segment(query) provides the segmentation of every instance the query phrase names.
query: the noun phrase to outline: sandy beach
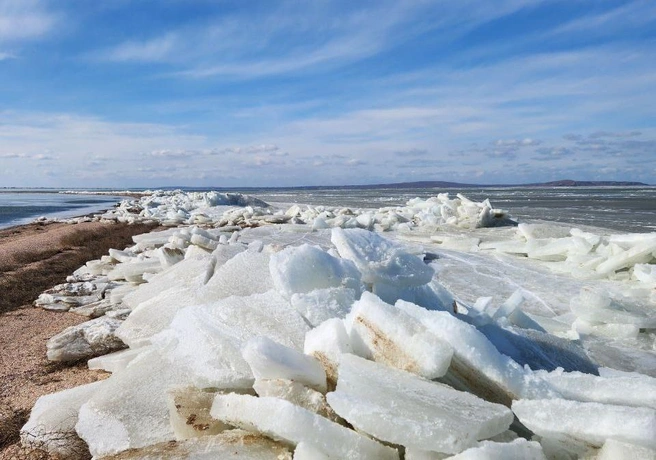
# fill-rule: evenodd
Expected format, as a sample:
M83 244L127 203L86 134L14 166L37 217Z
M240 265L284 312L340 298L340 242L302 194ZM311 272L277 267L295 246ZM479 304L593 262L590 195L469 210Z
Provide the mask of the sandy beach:
M39 223L5 229L0 232L0 459L49 458L45 453L24 451L18 441L18 431L28 418L32 407L39 396L59 391L107 377L103 371L89 371L84 362L77 364L57 364L47 361L45 353L47 340L67 327L83 322L88 319L71 313L53 312L33 307L32 302L41 292L65 280L72 272L87 261L102 256L111 248L122 248L131 244L131 236L152 230L153 226L141 225L94 223L70 224L60 223Z

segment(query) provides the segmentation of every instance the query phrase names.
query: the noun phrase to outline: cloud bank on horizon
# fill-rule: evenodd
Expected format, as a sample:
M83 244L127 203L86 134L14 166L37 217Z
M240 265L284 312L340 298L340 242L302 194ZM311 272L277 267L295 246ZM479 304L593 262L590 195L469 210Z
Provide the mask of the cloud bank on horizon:
M631 180L656 184L656 3L651 1L509 0L316 1L187 0L88 2L77 0L0 0L0 186L109 187L338 185L430 180L478 183L525 183L570 178L581 180Z

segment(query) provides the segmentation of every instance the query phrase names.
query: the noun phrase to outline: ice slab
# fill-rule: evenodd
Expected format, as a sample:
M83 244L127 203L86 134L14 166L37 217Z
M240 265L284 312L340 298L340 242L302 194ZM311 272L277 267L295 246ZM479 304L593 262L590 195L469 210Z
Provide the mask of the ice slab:
M186 373L162 358L157 350L151 350L138 356L123 370L112 375L104 381L102 391L94 394L80 409L79 418L75 427L78 434L88 445L92 455L98 457L115 454L128 449L142 447L157 443L175 439L169 422L166 390L173 385L190 385L189 379Z
M199 294L197 289L176 286L165 290L153 297L140 303L116 331L116 335L124 342L133 348L149 345L152 337L168 327L178 311L191 305L202 303L203 299Z
M39 398L32 409L29 420L21 429L20 434L22 445L34 449L44 450L53 455L57 455L69 459L82 459L88 457L88 449L85 443L80 439L75 431L75 425L77 421L77 414L81 406L99 390L104 382L100 381L80 386L59 392L46 395Z
M560 399L548 400L520 400L512 402L512 410L524 426L544 438L551 438L566 444L578 445L582 444L600 448L608 438L638 445L652 449L656 448L656 410L649 408L624 406L586 402L579 402Z
M290 300L293 307L313 326L317 326L323 322L331 318L342 318L346 316L350 310L352 305L359 293L356 296L356 290L348 288L338 287L323 289L318 289L305 293L297 293L293 294Z
M324 394L305 386L298 382L290 380L278 379L270 379L266 380L256 380L253 387L257 394L261 397L270 397L283 399L303 408L341 424L344 424L343 420L339 417L327 403Z
M237 458L241 460L292 460L292 454L285 446L272 440L253 433L241 430L229 430L213 436L206 436L175 442L166 442L155 444L140 448L127 450L119 454L103 458L110 460L152 460L175 459L213 460L220 459Z
M409 373L391 368L351 355L342 355L339 366L339 377L336 391L327 395L327 400L336 413L358 429L383 441L419 449L448 453L457 453L466 448L474 446L477 440L484 439L506 431L514 419L512 413L507 407L485 401L469 393L458 391L446 385L425 380Z
M287 401L275 398L259 398L243 395L230 394L217 396L211 410L212 416L229 424L252 431L256 431L273 438L295 445L305 441L332 457L348 459L398 459L399 455L397 450L385 446L369 438Z
M564 372L560 369L552 372L538 371L536 375L547 382L564 398L584 402L592 402L628 406L656 408L656 378L636 373L622 373L611 377L597 376L579 372Z
M116 330L122 324L121 320L103 316L68 328L49 339L46 345L47 349L47 356L50 361L63 362L76 361L82 359L86 359L118 350L126 346L116 335Z
M344 353L353 353L353 349L343 321L335 318L326 321L306 333L304 345L304 353L315 357L322 365L325 370L329 389L333 389L337 381L337 368L340 355Z
M443 377L443 381L457 389L471 392L489 401L497 402L510 406L511 400L523 397L554 397L558 395L546 383L536 378L532 373L507 356L500 353L484 334L471 325L446 312L430 311L408 302L398 301L394 306L418 320L431 332L451 346L454 351L448 373Z
M314 290L339 287L352 289L358 293L361 291L360 274L354 263L349 260L340 259L332 256L322 249L306 244L295 247L289 247L273 255L270 262L270 272L276 289L286 298L290 298L297 293L307 293Z
M217 268L213 275L202 290L202 295L209 300L225 298L231 296L246 296L265 292L273 288L273 282L269 270L270 253L264 252L258 252L244 251L231 258L223 265Z
M267 337L285 346L302 351L305 335L309 328L301 316L275 290L264 293L243 297L233 296L206 304L193 306L180 311L175 317L168 330L155 337L160 347L165 350L167 359L184 366L195 385L201 388L237 388L250 387L254 378L250 367L241 355L241 348L247 340L259 336Z
M430 282L434 274L433 269L426 265L420 257L407 252L398 245L384 238L376 233L361 229L351 229L343 230L335 227L332 232L331 240L342 258L353 261L362 274L362 281L371 284L379 282L402 287L419 286Z
M326 374L320 363L314 358L294 349L282 345L266 337L254 337L246 342L242 349L242 356L249 365L256 380L267 379L276 379L293 380L321 392L326 393Z
M449 458L451 460L546 460L547 458L544 453L541 446L538 442L525 440L520 438L508 443L503 443L488 441L483 441L476 447L471 448Z
M133 309L137 309L138 305L153 298L162 292L173 287L186 287L192 289L198 289L206 283L213 273L213 263L210 254L201 258L194 258L186 259L158 274L149 279L147 283L141 285L132 292L123 297L123 303Z
M87 362L89 370L103 370L107 372L114 373L123 369L135 358L141 353L148 350L148 347L141 347L143 348L126 349L111 353L91 359Z
M347 330L350 330L351 343L355 345L354 352L366 358L370 358L393 367L415 373L427 378L435 378L443 376L448 369L453 352L449 345L435 336L418 320L394 306L387 304L371 293L365 292L360 299L354 303L351 313L346 317Z

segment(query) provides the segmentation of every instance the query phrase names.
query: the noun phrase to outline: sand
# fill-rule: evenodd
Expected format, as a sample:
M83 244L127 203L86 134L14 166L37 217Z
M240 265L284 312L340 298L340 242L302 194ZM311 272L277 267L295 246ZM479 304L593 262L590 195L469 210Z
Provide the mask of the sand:
M72 365L49 363L45 354L47 340L67 327L83 322L88 319L71 313L47 311L30 305L39 293L59 283L65 282L65 278L85 262L107 253L109 248L123 248L131 244L130 236L152 230L153 226L96 223L71 224L58 223L25 225L0 231L0 459L49 458L44 453L27 451L21 448L18 442L18 431L28 418L30 410L39 396L59 391L105 378L107 374L101 371L88 371L85 362Z

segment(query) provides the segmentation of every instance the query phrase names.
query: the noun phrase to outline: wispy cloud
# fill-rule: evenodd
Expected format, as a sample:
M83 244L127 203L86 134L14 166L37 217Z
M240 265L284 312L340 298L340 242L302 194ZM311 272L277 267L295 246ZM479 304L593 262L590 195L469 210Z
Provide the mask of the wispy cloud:
M49 11L48 6L49 2L37 0L0 0L0 43L14 42L29 39L37 38L42 36L53 30L57 22L58 15Z

